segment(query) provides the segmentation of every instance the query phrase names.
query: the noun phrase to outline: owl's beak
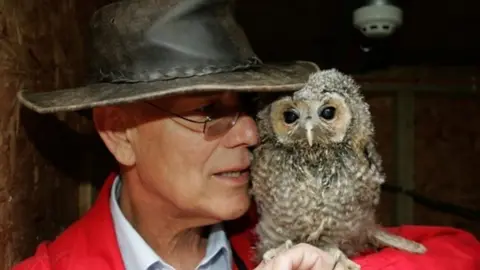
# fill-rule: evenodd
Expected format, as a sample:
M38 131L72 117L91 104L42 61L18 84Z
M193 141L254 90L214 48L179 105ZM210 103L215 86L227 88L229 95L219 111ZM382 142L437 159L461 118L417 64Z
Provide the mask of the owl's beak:
M313 127L311 122L309 121L307 121L305 127L306 131L306 135L308 143L310 147L313 145L313 133L312 131Z

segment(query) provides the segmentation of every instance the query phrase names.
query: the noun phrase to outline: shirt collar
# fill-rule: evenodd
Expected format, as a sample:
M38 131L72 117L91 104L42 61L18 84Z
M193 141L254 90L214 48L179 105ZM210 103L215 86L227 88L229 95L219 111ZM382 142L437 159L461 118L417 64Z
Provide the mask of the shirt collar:
M111 190L110 203L113 221L116 235L126 270L146 270L151 266L159 263L162 267L159 269L174 269L161 259L150 247L127 220L123 214L118 204L118 200L120 195L121 181L119 175L115 179ZM207 247L206 254L200 263L199 267L209 264L213 260L220 254L226 254L226 259L227 269L231 269L231 263L232 253L228 238L221 223L213 225L207 241Z

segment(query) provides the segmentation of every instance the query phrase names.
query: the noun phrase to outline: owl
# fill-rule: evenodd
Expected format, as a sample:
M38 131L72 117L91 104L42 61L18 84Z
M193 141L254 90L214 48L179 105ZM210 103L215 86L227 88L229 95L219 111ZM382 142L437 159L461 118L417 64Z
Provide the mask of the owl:
M260 144L253 151L253 159L251 169L251 194L255 200L260 218L255 230L259 240L255 247L257 258L267 260L272 258L280 251L296 243L308 243L318 247L331 254L339 263L343 263L346 269L359 269L359 265L348 259L369 249L375 250L384 247L392 247L406 251L421 254L427 250L423 245L385 231L377 224L375 216L380 197L381 187L385 180L381 158L376 149L374 138L374 127L368 105L353 78L335 69L313 72L303 88L292 94L279 97L260 108L257 116Z

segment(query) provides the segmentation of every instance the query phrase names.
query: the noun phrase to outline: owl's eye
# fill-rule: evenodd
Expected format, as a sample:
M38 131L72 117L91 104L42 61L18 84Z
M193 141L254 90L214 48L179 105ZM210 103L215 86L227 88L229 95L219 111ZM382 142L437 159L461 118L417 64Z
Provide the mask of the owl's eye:
M285 123L290 124L295 122L299 117L296 111L292 110L288 110L283 113Z
M333 107L329 106L322 109L321 110L319 113L319 116L327 120L330 120L334 118L335 116L336 109Z

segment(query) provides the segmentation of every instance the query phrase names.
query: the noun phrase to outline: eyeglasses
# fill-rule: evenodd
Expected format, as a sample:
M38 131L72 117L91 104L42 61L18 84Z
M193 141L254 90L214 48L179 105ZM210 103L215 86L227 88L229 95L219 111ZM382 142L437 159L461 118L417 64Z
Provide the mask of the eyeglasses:
M150 102L144 102L148 104L155 108L189 122L199 124L203 124L203 128L202 132L207 140L215 138L224 134L233 127L236 123L240 115L240 111L238 110L233 111L233 110L224 111L221 115L215 116L206 116L205 120L201 121L190 119L186 117L172 112Z

